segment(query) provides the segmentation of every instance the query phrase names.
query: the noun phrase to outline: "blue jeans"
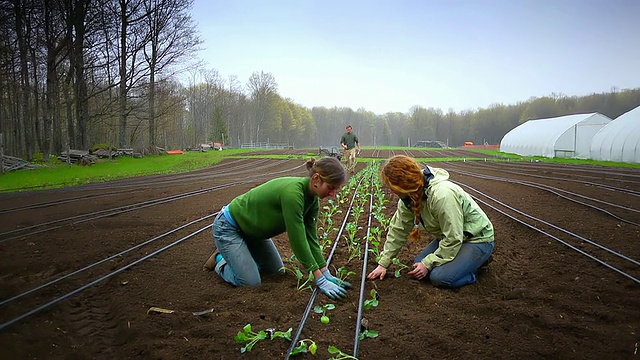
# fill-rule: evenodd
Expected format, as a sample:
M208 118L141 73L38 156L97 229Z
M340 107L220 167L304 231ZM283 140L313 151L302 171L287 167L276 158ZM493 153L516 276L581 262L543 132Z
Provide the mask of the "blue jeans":
M256 286L261 284L260 272L269 273L284 273L283 262L280 255L271 239L251 239L245 240L241 231L227 220L221 210L213 222L212 229L215 246L216 246L223 258L215 267L215 271L227 282L235 286Z
M478 243L470 243L466 242L461 245L460 250L453 260L440 266L436 266L430 270L428 277L433 285L443 287L456 288L475 283L476 281L476 276L475 272L489 259L494 247L494 242ZM435 252L438 248L440 239L434 239L424 250L423 249L413 262L416 263L424 259L427 255Z

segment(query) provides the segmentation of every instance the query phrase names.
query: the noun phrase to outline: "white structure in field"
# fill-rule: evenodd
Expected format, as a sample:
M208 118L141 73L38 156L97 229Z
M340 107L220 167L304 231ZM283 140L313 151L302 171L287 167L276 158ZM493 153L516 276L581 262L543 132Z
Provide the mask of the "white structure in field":
M530 120L509 131L503 138L500 144L500 151L527 156L537 156L569 158L589 158L592 139L605 125L609 124L612 120L606 116L598 113L578 114L544 119Z
M596 160L636 163L640 163L640 106L621 115L602 128L593 138L590 148L590 158Z

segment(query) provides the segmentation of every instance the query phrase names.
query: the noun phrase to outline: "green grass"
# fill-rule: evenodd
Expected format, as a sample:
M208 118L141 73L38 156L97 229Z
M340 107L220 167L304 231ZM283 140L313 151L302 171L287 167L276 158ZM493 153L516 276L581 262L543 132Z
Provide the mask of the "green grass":
M186 152L180 155L147 156L143 158L119 157L112 160L102 159L90 166L70 165L60 162L53 162L46 164L47 167L31 170L25 170L6 173L0 176L0 192L7 192L64 187L149 175L160 174L179 173L208 167L219 162L224 158L252 151L252 149L215 151L203 152Z
M10 192L65 187L148 175L178 173L205 168L219 162L225 158L255 158L296 159L304 161L312 157L318 158L317 149L302 149L307 152L303 155L243 155L249 152L260 151L255 149L232 149L223 151L195 152L187 152L182 155L147 156L139 159L128 157L116 158L112 161L102 159L92 166L67 165L60 162L51 162L46 164L47 168L10 172L0 175L0 192ZM622 163L572 159L553 159L542 157L523 157L519 155L504 153L494 150L470 149L468 150L488 155L487 158L416 158L420 162L473 161L509 161L563 163L584 165L607 166L633 168L640 168L640 164ZM415 150L416 148L390 147L377 147L387 150ZM358 158L358 162L365 162L381 161L385 159ZM373 147L363 147L363 149L373 149ZM429 150L443 150L441 149L424 149Z

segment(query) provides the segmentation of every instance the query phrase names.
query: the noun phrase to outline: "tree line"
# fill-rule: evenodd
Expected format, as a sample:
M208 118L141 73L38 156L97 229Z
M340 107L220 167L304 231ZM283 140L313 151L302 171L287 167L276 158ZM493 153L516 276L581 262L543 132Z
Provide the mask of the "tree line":
M362 108L355 110L343 107L305 107L279 94L277 81L271 73L257 70L243 83L235 76L224 77L216 69L208 69L198 63L197 54L202 42L190 14L194 0L13 0L0 2L0 128L5 153L31 160L40 151L46 159L67 149L88 149L98 145L152 151L158 148L186 148L210 141L221 142L226 146L239 147L245 143L285 143L298 148L337 145L348 124L352 125L362 144L404 146L423 140L437 140L456 147L466 142L497 144L507 132L526 120L580 113L600 112L612 119L640 105L640 89L613 89L609 92L578 97L554 94L509 105L493 104L488 107L457 112L419 105L414 106L405 113L395 112L377 114Z

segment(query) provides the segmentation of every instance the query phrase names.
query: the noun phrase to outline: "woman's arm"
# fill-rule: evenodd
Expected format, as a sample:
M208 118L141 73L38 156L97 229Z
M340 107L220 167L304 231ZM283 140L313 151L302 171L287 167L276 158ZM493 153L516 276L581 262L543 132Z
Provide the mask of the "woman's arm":
M378 263L385 268L388 268L391 263L393 258L396 257L402 247L406 244L409 235L414 225L414 216L411 210L409 209L399 200L397 207L397 209L390 222L389 228L381 257Z

